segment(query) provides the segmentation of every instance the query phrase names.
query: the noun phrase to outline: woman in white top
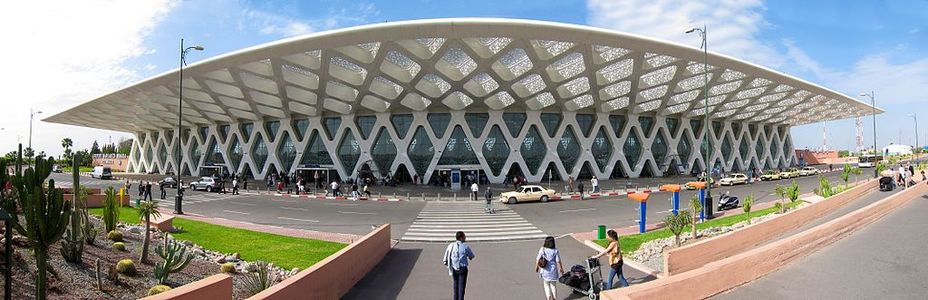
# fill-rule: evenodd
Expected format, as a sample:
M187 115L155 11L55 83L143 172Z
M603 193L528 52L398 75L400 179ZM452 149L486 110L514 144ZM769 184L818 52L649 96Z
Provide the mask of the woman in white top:
M543 282L545 294L547 299L552 300L557 299L556 286L559 277L563 272L563 268L558 250L555 244L555 238L551 236L546 237L542 248L540 248L536 259L535 272L538 273Z

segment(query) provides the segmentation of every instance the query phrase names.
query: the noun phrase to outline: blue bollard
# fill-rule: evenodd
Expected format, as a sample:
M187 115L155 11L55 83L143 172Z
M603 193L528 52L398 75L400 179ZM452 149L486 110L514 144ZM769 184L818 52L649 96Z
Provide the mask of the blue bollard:
M700 189L698 195L698 196L701 206L705 207L706 190L704 189ZM705 219L705 209L701 209L699 213L700 213L700 221L704 221Z
M639 210L640 214L639 221L639 233L644 233L646 230L646 212L647 206L646 201L641 201L640 204Z
M672 211L673 215L677 215L679 211L679 192L673 192L672 197L672 207L673 205Z

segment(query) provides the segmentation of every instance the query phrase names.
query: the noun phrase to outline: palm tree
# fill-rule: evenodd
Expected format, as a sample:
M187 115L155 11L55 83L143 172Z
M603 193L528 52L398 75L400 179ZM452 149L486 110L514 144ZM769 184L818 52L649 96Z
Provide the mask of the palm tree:
M156 202L152 201L143 201L138 205L137 209L140 215L144 219L145 227L145 233L143 241L142 249L141 253L140 262L147 262L148 251L150 240L150 222L152 217L156 218L161 216Z
M71 147L73 146L73 142L72 139L68 138L64 138L61 142L61 144L64 149L64 157L65 161L73 159L72 158L71 152L72 153Z

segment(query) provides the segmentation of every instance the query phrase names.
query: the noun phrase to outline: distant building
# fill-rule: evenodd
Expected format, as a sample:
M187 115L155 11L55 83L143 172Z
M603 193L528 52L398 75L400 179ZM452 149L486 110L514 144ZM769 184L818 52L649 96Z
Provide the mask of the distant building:
M796 149L795 153L801 164L808 165L835 164L856 163L856 158L849 157L841 158L838 151L821 151L806 149Z
M884 147L882 151L883 155L908 155L913 153L913 149L912 146L891 144L888 147Z
M101 166L108 167L114 172L125 172L129 163L129 156L124 154L93 154L93 166Z

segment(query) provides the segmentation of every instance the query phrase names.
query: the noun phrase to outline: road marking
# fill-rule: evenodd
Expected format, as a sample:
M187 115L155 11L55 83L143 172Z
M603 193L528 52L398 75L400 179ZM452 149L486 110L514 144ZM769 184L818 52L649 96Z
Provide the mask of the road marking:
M250 203L246 203L230 201L229 203L238 205L249 206L256 206L256 204Z
M560 213L573 212L574 212L593 211L597 209L594 208L585 208L581 209L577 209L563 210L559 211Z
M484 203L446 203L428 202L401 238L404 241L429 242L445 242L454 240L454 233L459 230L466 230L470 241L506 241L532 239L541 239L546 236L543 232L523 218L517 213L501 205L494 203L497 214L486 214Z
M323 205L340 206L358 206L358 204L354 203L326 203Z
M283 217L278 217L276 218L283 220L300 221L307 222L318 223L321 222L317 220L303 219L293 218Z
M288 210L306 211L308 211L309 210L305 208L289 207L282 206L281 209Z
M250 213L235 211L227 210L223 210L224 212L238 214L246 215L250 215Z
M367 212L362 212L344 211L339 211L339 213L346 214L350 214L367 215L373 215L377 213Z

